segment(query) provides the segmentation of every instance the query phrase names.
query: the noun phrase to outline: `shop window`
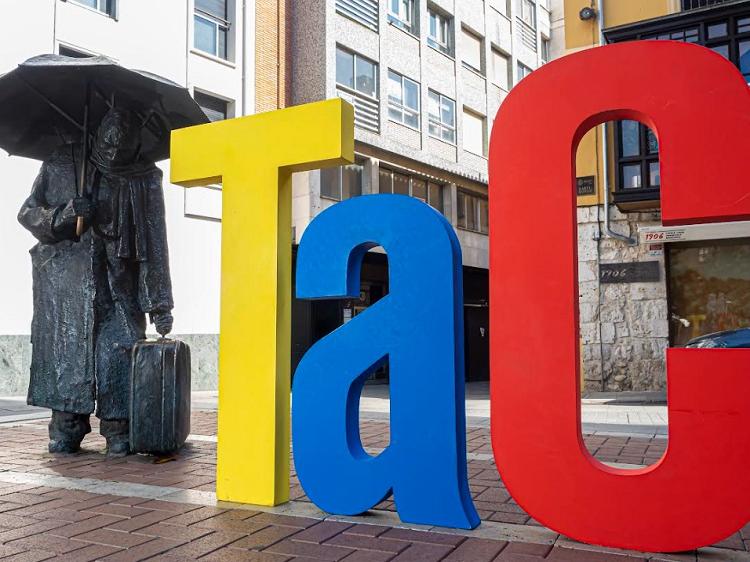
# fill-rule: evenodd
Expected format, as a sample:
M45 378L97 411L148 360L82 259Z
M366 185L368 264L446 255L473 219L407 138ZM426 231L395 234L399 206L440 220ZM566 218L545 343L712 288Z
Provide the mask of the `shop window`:
M379 172L379 189L380 193L390 193L410 196L423 201L442 213L444 208L443 205L443 194L444 186L429 179L405 173L392 170L381 165Z
M457 226L461 229L480 233L484 234L488 234L488 201L486 197L461 190L457 192Z
M321 197L338 201L344 200L361 195L364 172L364 161L360 160L350 165L322 169L320 173L320 187Z
M717 332L750 327L750 238L745 239L668 245L670 332L673 347L680 347L697 337Z

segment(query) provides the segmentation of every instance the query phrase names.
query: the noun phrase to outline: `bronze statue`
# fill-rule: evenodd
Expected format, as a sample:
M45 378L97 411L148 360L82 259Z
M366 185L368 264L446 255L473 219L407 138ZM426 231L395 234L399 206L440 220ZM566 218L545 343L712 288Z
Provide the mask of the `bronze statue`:
M114 107L103 117L92 144L86 167L81 165L85 152L80 144L61 144L45 162L17 218L39 241L32 250L34 309L32 327L32 362L28 403L53 409L49 430L49 452L77 452L85 435L90 432L89 415L95 411L110 455L119 456L128 454L129 379L133 344L145 337L146 313L162 336L171 332L173 303L169 267L161 171L141 153L141 124L133 113ZM76 192L81 168L85 169L85 193ZM76 233L77 217L83 217L85 229L79 238Z

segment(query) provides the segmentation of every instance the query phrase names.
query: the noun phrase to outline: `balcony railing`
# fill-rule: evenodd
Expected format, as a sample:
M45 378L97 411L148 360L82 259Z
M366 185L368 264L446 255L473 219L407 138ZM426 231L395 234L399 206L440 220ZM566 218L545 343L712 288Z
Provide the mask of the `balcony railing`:
M704 8L727 3L735 0L682 0L682 10L687 11Z

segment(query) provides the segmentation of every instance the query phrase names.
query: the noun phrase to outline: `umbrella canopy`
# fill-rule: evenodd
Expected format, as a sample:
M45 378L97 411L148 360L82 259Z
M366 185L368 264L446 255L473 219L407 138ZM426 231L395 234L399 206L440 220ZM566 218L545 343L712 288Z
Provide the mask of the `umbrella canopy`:
M190 95L188 90L173 82L157 75L143 71L130 70L105 57L76 58L59 55L41 55L27 60L12 71L0 77L0 146L10 154L41 160L46 159L61 142L79 142L84 132L84 115L88 100L89 111L88 115L89 131L94 132L101 119L112 105L134 111L143 125L141 154L148 160L159 161L169 157L170 130L209 122L207 117Z

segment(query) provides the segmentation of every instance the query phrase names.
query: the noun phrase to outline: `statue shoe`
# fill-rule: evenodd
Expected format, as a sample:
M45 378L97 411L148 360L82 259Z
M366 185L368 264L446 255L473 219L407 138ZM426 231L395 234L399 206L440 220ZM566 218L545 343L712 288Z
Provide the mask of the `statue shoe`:
M112 440L107 442L107 455L110 457L122 457L126 456L130 453L129 444L128 440Z
M78 452L80 447L80 443L75 442L66 440L50 440L48 446L48 451L51 453L55 453L70 454Z

